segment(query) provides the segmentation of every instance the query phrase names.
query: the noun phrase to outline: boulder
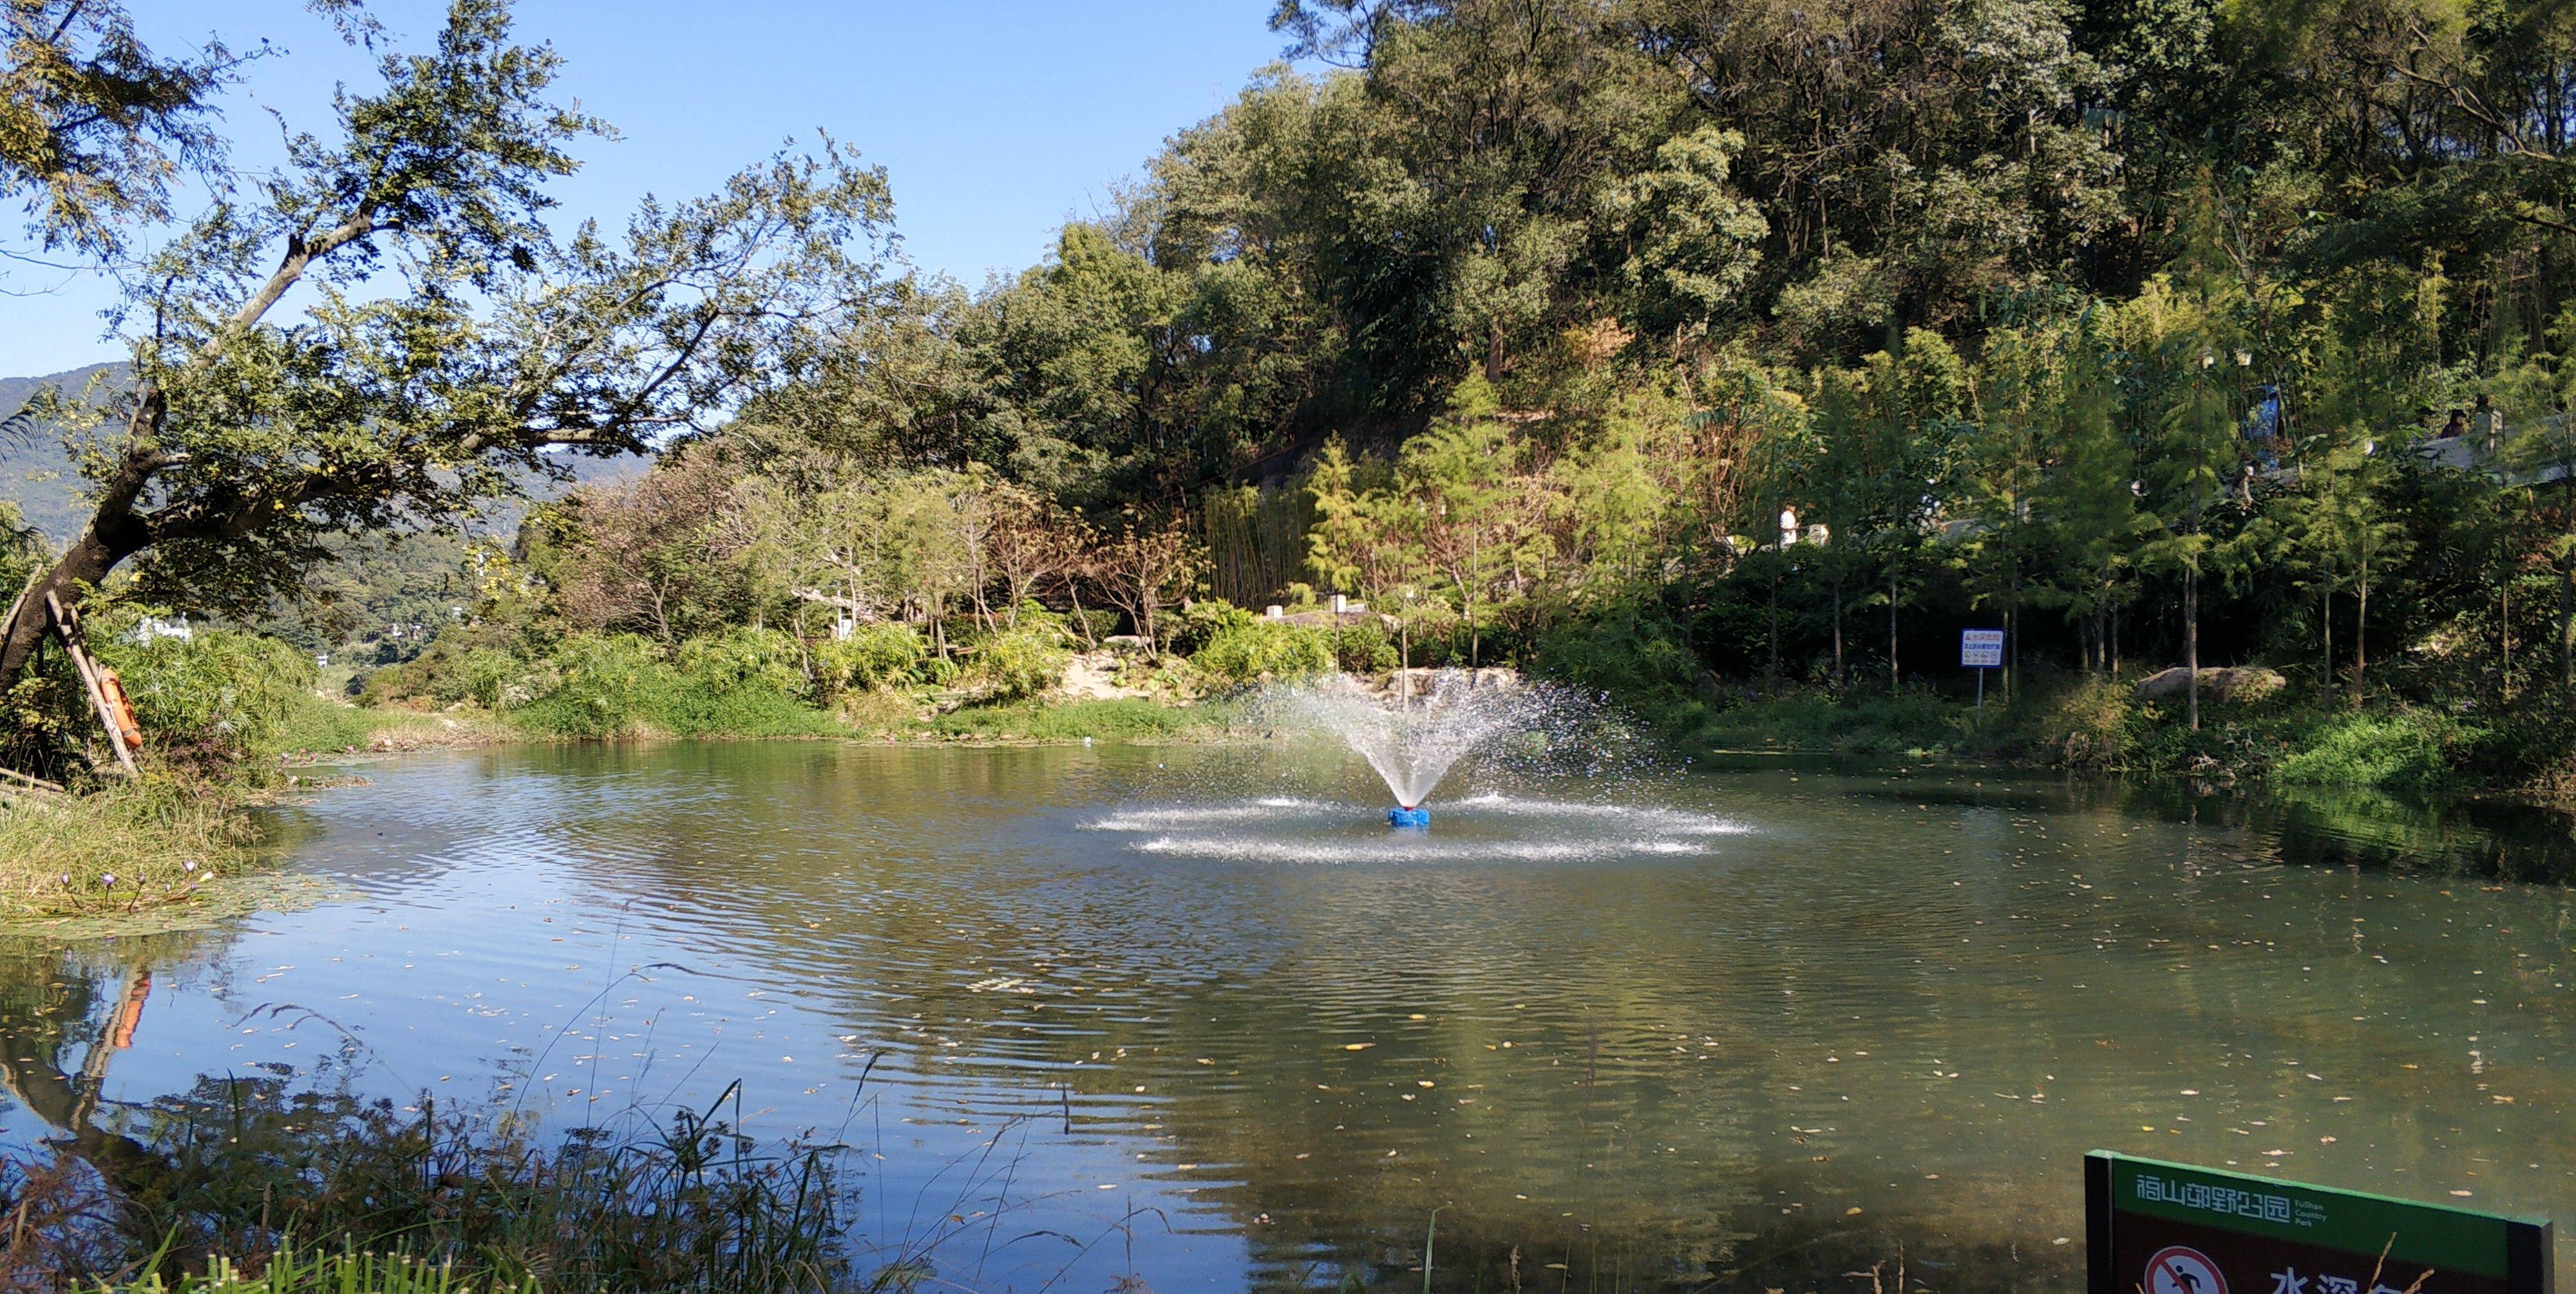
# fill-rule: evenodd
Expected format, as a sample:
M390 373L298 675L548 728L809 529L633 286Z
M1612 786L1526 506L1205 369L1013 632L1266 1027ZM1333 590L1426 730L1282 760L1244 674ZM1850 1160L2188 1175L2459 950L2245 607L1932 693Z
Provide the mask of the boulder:
M2204 667L2198 671L2202 699L2222 703L2240 703L2258 701L2277 693L2287 682L2279 672L2263 667ZM2154 674L2138 682L2134 693L2137 699L2149 701L2181 700L2187 698L2191 686L2192 670L2176 666Z
M1118 680L1119 658L1110 651L1092 653L1075 653L1068 661L1058 687L1066 697L1079 700L1105 700L1148 696L1145 690L1122 685Z

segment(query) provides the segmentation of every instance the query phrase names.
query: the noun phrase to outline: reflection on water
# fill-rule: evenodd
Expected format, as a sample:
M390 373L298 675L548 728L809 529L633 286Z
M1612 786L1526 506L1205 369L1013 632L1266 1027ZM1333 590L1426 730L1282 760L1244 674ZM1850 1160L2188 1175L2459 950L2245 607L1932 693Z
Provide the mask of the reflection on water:
M102 1155L112 1111L263 1064L312 1075L345 1063L385 1094L496 1095L567 1124L706 1099L744 1078L754 1130L841 1135L867 1155L867 1226L892 1237L983 1210L992 1223L943 1255L942 1272L972 1287L1101 1286L1128 1270L1167 1290L1362 1279L1415 1287L1433 1209L1443 1285L1573 1287L1867 1288L1842 1273L1904 1261L1910 1289L2068 1289L2081 1268L2080 1154L2094 1146L2563 1218L2575 1215L2576 895L2522 878L2565 875L2510 819L2137 788L1743 766L1622 789L1587 783L1445 786L1429 836L1392 836L1355 760L1274 750L885 750L826 743L480 752L391 763L311 804L295 860L357 897L173 942L21 943L0 965L7 1132L20 1142L73 1127Z

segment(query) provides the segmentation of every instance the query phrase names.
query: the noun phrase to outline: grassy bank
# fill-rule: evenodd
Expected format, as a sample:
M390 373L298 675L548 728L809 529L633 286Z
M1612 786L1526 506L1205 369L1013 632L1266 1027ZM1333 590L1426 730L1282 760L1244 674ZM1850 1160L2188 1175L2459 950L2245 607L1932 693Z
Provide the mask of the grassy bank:
M2182 703L2139 699L2133 680L2057 679L2032 680L2010 702L1990 693L1981 721L1973 702L1924 690L1798 688L1701 699L1665 726L1685 745L1712 750L1830 753L1865 757L1997 760L2082 773L2186 774L2249 778L2402 793L2501 792L2561 799L2576 782L2576 740L2564 699L2538 695L2502 714L2383 701L2359 707L2284 692L2236 704L2206 697L2200 730L2193 731Z
M239 874L255 865L259 829L246 810L268 796L262 789L155 774L136 785L111 787L89 794L17 800L0 818L0 918L127 912L189 898L210 880Z

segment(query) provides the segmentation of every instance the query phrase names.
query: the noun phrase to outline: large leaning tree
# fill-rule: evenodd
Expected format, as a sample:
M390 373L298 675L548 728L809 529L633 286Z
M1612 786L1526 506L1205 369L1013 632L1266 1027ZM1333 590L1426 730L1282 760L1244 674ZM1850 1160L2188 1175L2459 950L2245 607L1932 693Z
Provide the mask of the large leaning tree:
M82 463L95 509L81 534L34 582L0 635L0 682L19 676L49 629L45 594L74 605L123 566L150 600L239 612L293 590L333 536L443 524L566 467L568 455L630 453L719 421L758 389L797 378L855 317L883 307L889 204L884 176L826 137L812 155L782 153L736 175L715 195L675 205L645 198L620 234L587 224L561 238L545 227L545 182L575 169L569 146L608 127L547 97L559 63L551 48L512 44L507 0L455 0L433 52L386 57L377 93L339 93L333 137L294 136L277 172L223 185L209 211L148 261L117 320L132 349L134 383L89 430ZM64 400L57 417L92 407Z

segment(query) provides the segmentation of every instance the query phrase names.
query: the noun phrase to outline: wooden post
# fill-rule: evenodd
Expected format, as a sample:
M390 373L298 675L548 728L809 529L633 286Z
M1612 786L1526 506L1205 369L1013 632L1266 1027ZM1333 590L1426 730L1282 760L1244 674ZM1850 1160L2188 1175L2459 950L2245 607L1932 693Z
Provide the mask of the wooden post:
M46 605L54 620L57 631L77 670L122 771L128 778L139 778L140 774L101 679L100 668L87 651L76 611L64 607L54 592L49 589L45 595Z

